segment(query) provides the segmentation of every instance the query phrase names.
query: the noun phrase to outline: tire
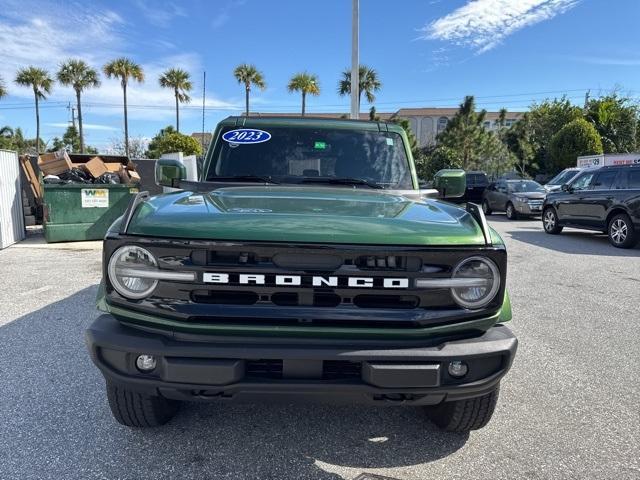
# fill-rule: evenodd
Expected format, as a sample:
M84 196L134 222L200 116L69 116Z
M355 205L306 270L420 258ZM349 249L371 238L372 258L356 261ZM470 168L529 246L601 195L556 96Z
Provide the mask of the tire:
M556 211L553 207L548 207L550 208L545 209L542 215L542 220L544 231L549 234L558 234L562 232L563 227L558 224L558 219Z
M511 202L508 202L506 206L506 214L507 218L511 220L515 220L518 218L518 214L515 208Z
M627 214L622 213L614 216L609 222L607 232L610 243L617 248L631 248L635 246L640 239L637 233L635 232L633 224Z
M482 201L482 209L484 214L487 215L491 215L492 213L492 211L487 200L486 199Z
M155 427L165 424L175 415L179 408L180 402L169 400L159 396L154 396L142 394L107 382L106 386L108 401L113 417L124 426L140 428Z
M499 394L499 388L482 396L474 398L449 402L444 402L438 405L427 408L427 414L433 423L443 430L451 432L466 432L483 428L488 423L492 416L496 406Z

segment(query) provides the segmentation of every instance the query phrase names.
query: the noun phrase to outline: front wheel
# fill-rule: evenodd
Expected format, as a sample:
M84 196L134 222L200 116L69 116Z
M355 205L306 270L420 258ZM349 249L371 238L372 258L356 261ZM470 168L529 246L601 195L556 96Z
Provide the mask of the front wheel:
M506 215L508 219L512 220L516 220L518 216L517 212L513 204L509 202L506 206Z
M482 209L484 214L486 215L490 215L492 212L492 211L487 200L485 198L482 203Z
M499 390L497 389L489 393L479 397L442 403L438 405L427 407L427 414L433 423L443 430L453 432L466 432L479 429L483 427L488 423L492 416L496 406L498 398Z
M543 225L545 232L549 234L558 234L562 232L563 227L558 224L558 219L557 214L554 208L551 207L546 209L543 213L542 217Z
M611 244L616 247L621 248L631 248L638 243L638 236L634 230L634 227L628 215L624 214L618 214L611 219L608 226L608 236Z
M126 426L140 428L160 426L168 422L176 413L179 407L180 402L166 399L162 397L142 394L108 382L106 386L109 406L115 419L120 423Z

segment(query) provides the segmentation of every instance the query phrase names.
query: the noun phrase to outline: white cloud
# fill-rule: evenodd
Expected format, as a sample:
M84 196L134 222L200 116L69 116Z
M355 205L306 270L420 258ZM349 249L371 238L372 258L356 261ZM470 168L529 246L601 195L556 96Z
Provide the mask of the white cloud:
M118 128L106 125L98 124L87 123L83 123L83 130L109 131L118 131L122 129ZM52 123L46 123L45 125L50 127L61 128L65 128L65 129L69 126L69 122L54 122Z
M134 49L135 41L131 37L125 21L116 12L78 3L46 2L39 0L2 0L3 10L0 19L0 75L5 81L11 96L31 101L34 95L29 88L16 86L12 81L18 69L28 65L34 65L48 69L53 77L60 63L70 57L81 57L95 68L99 68L109 60L118 56L126 55L129 48ZM128 90L129 116L131 120L166 120L174 118L174 100L170 91L159 86L158 79L161 72L169 67L180 67L192 73L194 86L194 103L201 104L199 73L203 70L201 57L193 52L163 57L151 62L140 62L146 77L144 84L131 83ZM123 96L119 81L102 77L102 86L83 92L83 113L122 117ZM72 90L56 83L47 101L70 101L74 104L75 96ZM217 98L209 92L206 101L207 107L237 109L237 105ZM171 14L180 16L185 13L175 5L169 9ZM181 112L185 119L196 112L187 108Z
M450 42L456 45L470 48L479 54L487 51L499 45L506 37L523 28L552 18L569 10L577 5L582 0L471 0L466 4L443 17L431 22L423 28L421 38L429 40L438 40Z
M163 28L169 27L176 18L181 17L186 17L187 15L183 8L172 2L165 2L142 0L136 0L134 3L141 12L148 22L155 26Z

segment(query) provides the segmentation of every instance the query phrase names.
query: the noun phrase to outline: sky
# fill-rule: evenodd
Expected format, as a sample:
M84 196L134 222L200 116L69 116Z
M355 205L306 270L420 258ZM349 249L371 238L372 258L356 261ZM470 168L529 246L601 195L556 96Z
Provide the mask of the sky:
M231 74L238 63L254 63L265 76L268 88L251 92L252 112L300 112L300 96L286 91L289 78L297 72L306 71L319 75L321 95L307 99L309 112L349 112L349 98L337 95L337 83L341 72L351 64L351 0L184 0L72 1L0 0L0 75L10 94L0 101L0 126L21 127L27 137L35 138L35 117L32 91L14 84L16 70L29 64L47 69L54 75L63 60L80 57L99 70L109 60L125 55L143 66L146 82L129 86L129 136L149 139L160 129L176 122L172 91L160 88L157 77L168 67L179 67L191 72L193 82L192 103L181 108L181 132L202 132L202 100L203 74L206 70L205 131L211 131L220 119L243 112L244 91ZM474 95L481 109L523 111L533 102L564 95L581 105L588 89L593 96L616 89L635 100L640 100L640 53L637 30L640 8L639 0L360 0L360 62L376 69L383 85L374 103L379 112L394 111L402 107L456 107L465 95ZM104 150L123 133L122 92L118 81L102 78L102 87L83 93L83 112L86 143ZM72 117L68 105L76 100L71 89L56 84L50 96L41 105L41 136L45 142L63 134Z

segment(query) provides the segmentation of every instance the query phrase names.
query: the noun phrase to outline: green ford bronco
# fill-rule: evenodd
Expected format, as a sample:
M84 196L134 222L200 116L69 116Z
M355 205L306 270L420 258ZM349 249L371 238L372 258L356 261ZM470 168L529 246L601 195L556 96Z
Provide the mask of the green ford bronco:
M143 192L135 196L124 215L112 225L104 240L103 277L96 302L102 313L85 333L91 357L106 379L107 398L115 419L130 427L152 427L169 421L183 401L302 399L422 407L434 423L448 431L467 431L485 426L495 409L500 381L512 364L518 341L504 323L512 318L506 289L507 254L501 237L488 226L481 210L473 203L461 208L440 199L464 194L464 171L446 170L436 174L435 189L420 190L406 134L399 126L382 122L272 117L231 117L218 124L198 182L187 182L183 164L170 160L157 161L156 182L175 191L152 197Z

